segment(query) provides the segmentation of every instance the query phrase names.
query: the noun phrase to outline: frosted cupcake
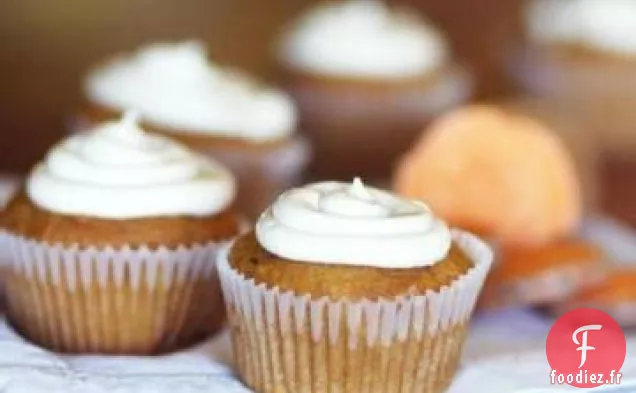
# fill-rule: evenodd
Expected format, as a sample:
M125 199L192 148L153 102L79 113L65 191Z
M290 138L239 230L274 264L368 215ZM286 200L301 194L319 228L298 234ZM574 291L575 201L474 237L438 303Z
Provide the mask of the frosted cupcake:
M296 134L296 109L289 97L282 92L261 84L240 72L218 66L208 60L205 48L199 41L178 43L160 43L143 47L133 53L121 55L93 70L87 77L84 84L85 106L81 118L92 123L121 116L122 111L131 108L139 112L147 129L167 135L218 160L229 167L237 177L239 185L237 204L243 212L256 218L280 191L291 186L302 172L309 155L307 143Z
M24 188L10 203L2 214L2 237L10 268L7 284L8 318L18 331L34 342L56 351L125 354L146 354L168 351L194 342L220 326L224 313L216 272L215 256L219 247L239 233L239 220L230 207L235 195L235 181L229 171L215 162L194 153L166 138L148 134L136 125L133 117L129 116L119 122L109 122L73 136L53 147L44 160L31 171Z
M417 16L414 10L390 8L380 1L352 1L324 3L308 11L287 29L281 40L278 55L282 78L299 105L302 129L307 131L314 143L316 156L311 173L317 177L349 179L356 174L375 179L388 179L393 160L409 146L425 122L435 115L466 100L471 95L471 83L465 71L454 62L449 53L449 45L443 36L426 20ZM357 154L350 154L354 147Z
M535 0L530 3L525 15L529 42L528 46L514 62L512 71L524 88L535 94L569 103L572 114L578 117L587 117L591 125L615 152L636 151L636 138L632 130L636 123L632 108L636 105L636 26L636 2L629 0Z
M228 311L233 346L239 375L246 384L258 392L318 392L339 391L346 392L414 390L442 393L449 384L457 367L471 312L491 263L491 251L482 241L467 233L451 230L422 204L365 186L357 179L353 184L334 182L317 183L285 192L261 215L254 232L238 238L228 250L219 256L219 270Z

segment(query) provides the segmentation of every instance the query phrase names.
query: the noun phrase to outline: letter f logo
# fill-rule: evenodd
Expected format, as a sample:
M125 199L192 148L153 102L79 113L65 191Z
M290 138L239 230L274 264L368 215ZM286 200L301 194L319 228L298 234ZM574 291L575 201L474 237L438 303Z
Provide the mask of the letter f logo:
M572 336L572 339L575 344L580 345L577 349L577 351L581 351L581 362L578 368L580 369L586 362L587 352L596 349L593 347L587 345L588 341L588 331L593 330L597 330L597 331L602 329L602 325L587 325L579 328L575 330ZM582 331L582 339L580 343L577 337Z

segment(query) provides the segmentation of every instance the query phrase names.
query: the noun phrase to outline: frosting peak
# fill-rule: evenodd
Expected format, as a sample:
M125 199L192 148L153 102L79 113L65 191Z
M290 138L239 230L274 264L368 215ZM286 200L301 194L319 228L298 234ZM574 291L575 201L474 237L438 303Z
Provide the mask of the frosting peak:
M148 45L130 56L117 58L91 73L87 78L85 86L88 98L95 103L118 110L135 109L146 122L175 131L200 133L262 141L286 137L294 131L296 126L296 111L291 99L283 92L263 86L238 71L219 67L208 60L206 49L202 43L195 41L181 43Z
M331 2L325 3L309 11L294 24L283 38L281 57L292 66L319 73L372 77L406 77L425 74L436 69L445 63L447 55L447 43L440 33L431 26L429 22L417 16L415 10L390 8L380 0L348 0L341 2Z
M352 184L337 182L322 182L291 190L281 195L271 207L263 213L256 226L256 235L263 248L280 257L301 261L354 265L364 265L389 268L402 268L432 265L447 256L451 241L450 231L444 223L435 217L424 204L399 197L388 192L364 186L360 179L355 179Z
M636 2L632 0L534 0L528 9L527 16L527 24L530 36L537 42L580 44L616 54L636 55Z
M63 214L78 215L110 219L125 219L179 215L200 216L213 214L224 209L232 202L235 192L235 181L231 174L219 164L196 154L167 138L148 134L136 124L136 113L127 113L121 121L105 123L87 132L72 136L51 149L45 160L34 168L27 181L27 193L33 202L44 209Z

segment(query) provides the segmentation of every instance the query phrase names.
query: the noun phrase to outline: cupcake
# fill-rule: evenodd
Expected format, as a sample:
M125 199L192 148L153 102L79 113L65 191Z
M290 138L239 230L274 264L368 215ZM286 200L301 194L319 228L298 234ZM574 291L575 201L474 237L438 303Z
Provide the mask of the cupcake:
M590 131L597 134L604 152L603 179L607 180L603 186L605 192L601 201L605 210L636 224L636 209L631 201L636 197L635 189L629 186L634 180L636 144L636 118L633 109L636 104L636 5L633 0L535 0L530 3L525 16L529 42L512 63L511 71L521 86L530 92L564 104L571 116L584 119Z
M466 100L472 93L471 81L465 70L452 59L447 41L427 20L418 16L414 10L391 8L381 1L350 0L323 3L308 11L285 30L280 42L277 56L282 80L299 105L301 128L307 131L313 143L316 157L310 169L311 176L349 179L355 175L363 175L374 180L387 180L390 176L390 168L395 158L408 148L425 122L437 114ZM357 147L356 154L351 154L351 147Z
M587 274L602 270L602 255L597 246L580 239L577 233L582 215L582 201L581 190L574 163L561 140L541 122L523 114L494 106L476 105L457 110L440 118L401 161L396 172L394 183L395 190L404 196L424 201L451 225L468 228L488 239L496 246L498 262L486 286L485 295L489 304L534 304L546 301L561 300L589 283Z
M2 238L9 265L7 285L8 318L12 325L29 340L56 351L80 353L145 354L164 352L190 344L210 334L222 323L224 315L215 261L218 248L240 233L239 219L231 207L235 193L235 181L230 172L218 163L190 151L167 138L146 133L136 125L134 117L130 114L120 121L108 122L72 136L52 148L44 160L31 171L22 190L14 197L2 214Z
M233 347L239 375L246 384L257 392L346 392L415 390L434 393L445 391L456 371L471 312L493 258L489 246L466 232L452 231L423 204L368 187L356 180L351 184L336 182L321 182L285 192L261 216L253 232L240 237L219 255L219 272L227 307Z
M525 14L525 22L528 45L512 63L512 70L521 85L533 93L545 96L582 100L592 100L602 103L604 99L612 96L617 99L615 94L629 96L631 92L630 82L634 80L636 69L636 22L636 3L630 0L573 0L569 1L555 0L533 0L528 2ZM623 103L622 108L629 108L628 104Z
M208 60L205 48L200 42L162 43L145 46L133 53L121 55L92 70L85 79L84 88L85 105L79 119L84 122L95 123L121 116L122 112L131 108L139 112L144 128L173 138L190 147L214 158L230 168L237 177L239 191L236 204L246 214L255 219L278 193L292 185L301 174L309 155L307 142L296 134L296 109L290 98L281 91L265 86L239 71L220 67Z

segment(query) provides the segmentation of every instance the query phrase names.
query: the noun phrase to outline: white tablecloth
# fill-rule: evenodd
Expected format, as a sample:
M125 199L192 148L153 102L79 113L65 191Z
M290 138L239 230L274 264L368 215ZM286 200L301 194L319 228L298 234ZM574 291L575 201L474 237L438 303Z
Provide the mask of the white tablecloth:
M60 356L28 344L9 329L4 322L0 322L0 393L104 393L108 392L127 393L250 393L234 376L231 365L231 356L227 332L192 350L167 356L151 357ZM549 388L549 369L543 348L544 339L550 326L550 321L528 311L520 310L509 310L477 318L466 348L464 362L449 393L503 393L524 392L528 389ZM636 358L629 357L622 371L626 382L628 378L636 376ZM630 341L628 345L628 355L636 353L636 342Z
M250 392L234 378L231 366L231 356L227 332L192 350L168 356L145 358L86 356L59 356L28 344L19 337L0 319L0 393L37 393L41 392L88 393L116 392L121 393L202 393L206 392L225 393ZM479 315L474 320L465 349L462 367L449 393L509 393L525 389L548 387L549 368L544 355L545 338L553 322L550 318L535 311L523 309L511 309ZM636 254L636 235L611 221L597 218L584 225L583 234L599 242L619 261L627 261ZM15 180L0 176L0 206L15 186ZM625 378L636 375L636 361L630 358L623 371ZM631 343L627 352L636 354L636 346Z

